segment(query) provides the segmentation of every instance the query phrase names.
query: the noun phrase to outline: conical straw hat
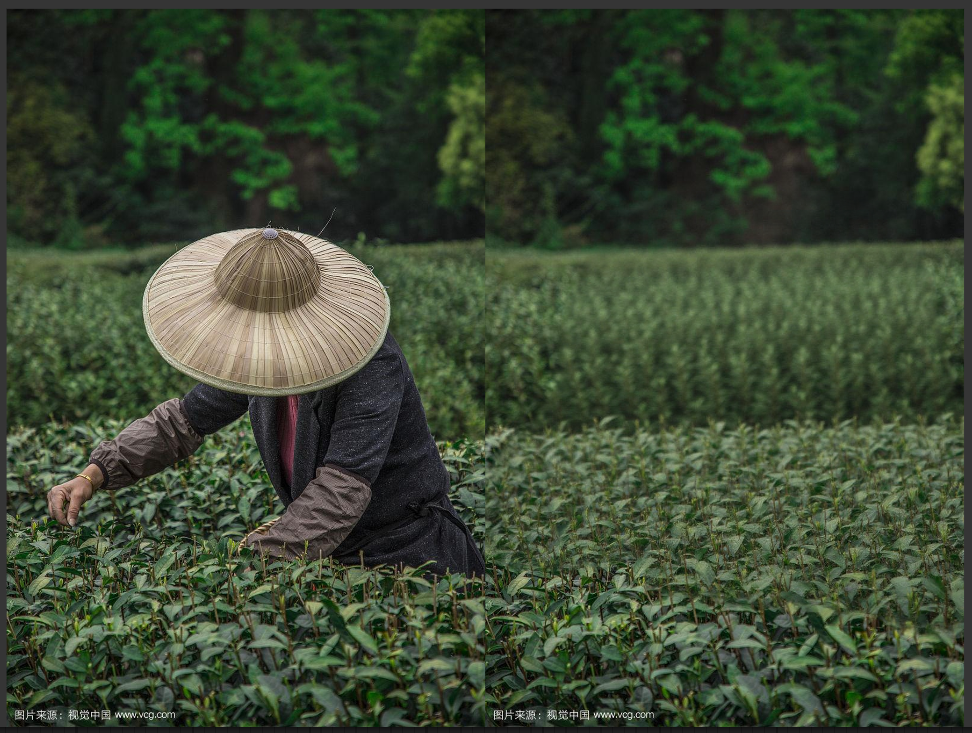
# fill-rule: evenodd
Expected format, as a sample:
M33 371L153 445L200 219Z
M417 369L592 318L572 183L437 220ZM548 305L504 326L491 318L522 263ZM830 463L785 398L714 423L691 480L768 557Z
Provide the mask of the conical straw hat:
M214 234L184 247L169 258L148 281L143 298L143 317L150 340L169 364L197 380L231 392L268 396L304 393L331 386L354 374L372 358L384 341L390 316L390 303L384 287L362 262L332 243L309 235L276 229L243 229Z

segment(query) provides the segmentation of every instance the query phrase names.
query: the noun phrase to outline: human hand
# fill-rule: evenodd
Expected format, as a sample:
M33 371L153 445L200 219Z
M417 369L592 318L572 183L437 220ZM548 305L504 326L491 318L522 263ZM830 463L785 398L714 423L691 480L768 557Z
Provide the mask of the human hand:
M100 469L91 481L78 476L64 483L55 486L47 493L47 500L49 515L62 525L72 527L76 525L81 506L92 497L95 486L95 479L100 483ZM65 513L65 505L67 505L67 509Z

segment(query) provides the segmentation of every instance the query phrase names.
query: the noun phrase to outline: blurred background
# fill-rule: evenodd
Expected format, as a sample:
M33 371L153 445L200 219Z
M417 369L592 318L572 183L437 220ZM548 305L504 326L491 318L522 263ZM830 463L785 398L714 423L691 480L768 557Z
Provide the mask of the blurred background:
M962 10L708 10L567 10L559 11L487 11L489 58L487 74L488 224L490 243L534 244L554 248L610 243L644 246L696 246L835 241L928 240L962 236L964 218L964 35Z
M788 420L917 420L964 411L964 36L962 11L752 10L487 11L487 412L489 428L579 429L609 415L644 423L775 425Z
M482 11L43 10L8 12L8 235L12 242L77 248L194 240L214 231L274 223L316 234L337 208L326 232L334 242L363 235L396 243L483 237L484 224L484 15Z
M420 390L436 438L482 437L484 426L484 191L485 23L483 11L387 11L47 10L8 12L8 86L7 417L12 429L65 423L100 440L88 421L108 417L131 422L166 399L183 395L195 382L166 364L147 338L141 316L141 297L150 275L179 247L217 231L268 224L318 235L344 246L372 268L388 290L393 304L390 328L400 342Z

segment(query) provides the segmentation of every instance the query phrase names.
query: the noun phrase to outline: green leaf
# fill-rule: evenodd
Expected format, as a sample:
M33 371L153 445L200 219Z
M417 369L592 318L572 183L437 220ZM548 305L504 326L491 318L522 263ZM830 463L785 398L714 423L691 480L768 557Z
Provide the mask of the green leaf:
M695 564L695 570L704 586L711 586L715 580L715 576L714 572L709 564L703 561L697 561Z
M253 649L262 649L266 648L275 649L288 649L287 645L276 639L268 639L270 638L248 642L248 648Z
M41 703L47 700L54 699L56 698L56 694L50 689L42 689L34 693L31 697L26 706L28 708L34 708Z
M873 682L879 683L882 681L870 671L861 667L851 666L846 667L838 667L833 670L833 677L846 679L853 678L862 679Z
M554 688L558 687L558 682L555 680L547 677L543 677L532 681L527 685L527 689L531 690L544 687L549 688Z
M827 632L835 642L836 642L849 654L856 655L857 651L855 643L851 637L836 625L826 625L825 628Z
M383 679L397 684L400 680L394 673L387 669L379 666L357 666L353 668L353 677L360 679Z
M332 601L323 597L320 601L326 611L331 622L338 631L345 632L349 630L346 622L337 605Z
M376 640L361 627L354 625L348 625L347 630L354 639L366 650L373 655L378 655L378 644Z
M514 596L522 589L529 584L530 579L526 571L519 574L506 588L506 592L510 597Z
M648 570L651 565L652 559L649 553L647 553L632 566L632 579L635 580L645 576Z
M525 656L520 658L519 662L523 669L527 671L542 674L546 672L546 670L538 660L529 656Z
M925 575L922 580L924 587L928 589L935 597L941 600L946 600L946 590L941 577L936 575Z
M179 677L178 683L191 694L198 695L202 692L203 686L202 681L198 674L193 674L195 673Z
M417 669L417 675L421 676L431 670L436 670L445 673L455 673L455 663L451 664L443 659L429 659L421 662Z
M630 682L624 678L620 678L602 683L596 686L593 691L593 695L600 695L601 693L615 691L629 688Z
M306 601L304 605L306 609L311 616L316 616L320 611L324 607L322 603L314 601Z
M813 656L804 656L800 655L786 659L781 665L785 669L799 669L801 670L811 666L822 666L825 664L824 660Z
M112 696L117 696L124 692L130 692L145 689L151 685L151 680L144 678L140 678L122 684L114 688L112 692Z
M31 582L28 587L28 594L32 597L37 597L41 591L52 583L52 579L50 575L46 573L44 573Z
M316 703L320 705L329 712L344 711L344 704L338 695L331 688L318 684L303 684L297 690L297 695L310 694Z
M563 637L555 636L547 639L543 645L543 651L545 656L550 656L559 644L560 645L568 640Z
M816 694L806 686L794 683L786 683L777 687L777 692L790 694L795 702L808 713L819 716L823 720L825 717L825 713L822 703Z
M915 658L900 661L896 668L896 672L900 675L913 671L923 674L933 673L935 670L935 665L927 659Z
M172 566L177 556L172 552L166 552L155 562L154 567L155 577L158 578L163 577L168 569Z
M76 636L71 638L65 643L64 650L65 655L70 656L74 654L78 647L88 641L87 637L81 636Z
M893 727L893 724L887 721L883 718L884 710L880 708L869 708L862 710L858 718L858 727L866 727L879 726L888 727Z

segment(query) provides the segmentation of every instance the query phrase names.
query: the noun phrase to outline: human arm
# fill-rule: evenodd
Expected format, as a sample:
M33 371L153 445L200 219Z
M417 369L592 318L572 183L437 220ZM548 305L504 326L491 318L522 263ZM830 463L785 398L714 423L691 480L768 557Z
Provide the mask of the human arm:
M98 466L104 476L104 489L113 490L126 487L143 478L153 475L194 453L201 445L205 436L217 431L242 416L248 409L247 395L233 393L200 383L181 398L174 398L159 405L147 416L133 422L111 441L104 441L91 453L90 462Z
M312 558L327 557L341 544L358 522L371 501L371 485L380 472L390 447L404 390L404 374L400 359L395 352L382 350L360 371L339 385L327 452L314 477L275 524L264 534L250 534L244 541L245 546L279 557L288 559L308 553Z
M115 490L129 486L141 479L155 474L196 451L204 439L192 425L180 398L173 398L157 406L148 415L133 422L120 432L114 439L101 442L90 455L89 462L99 468L103 476L103 489Z
M156 473L195 452L208 434L239 418L248 408L248 397L199 384L182 398L174 398L160 404L147 415L132 422L113 439L101 442L90 455L88 467L82 472L92 480L77 477L52 488L48 493L49 514L61 524L73 526L82 505L99 489L118 490ZM66 514L63 508L64 503L70 504Z

